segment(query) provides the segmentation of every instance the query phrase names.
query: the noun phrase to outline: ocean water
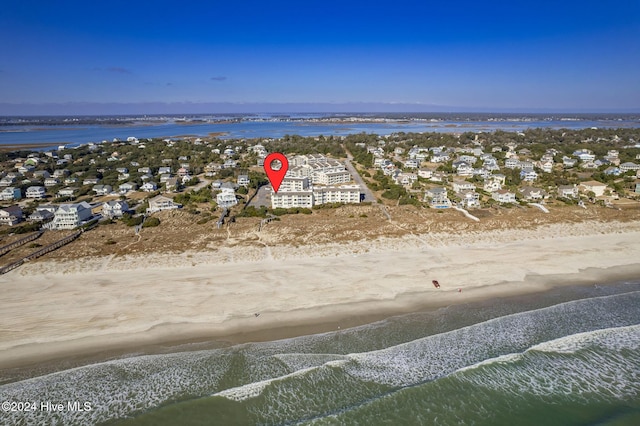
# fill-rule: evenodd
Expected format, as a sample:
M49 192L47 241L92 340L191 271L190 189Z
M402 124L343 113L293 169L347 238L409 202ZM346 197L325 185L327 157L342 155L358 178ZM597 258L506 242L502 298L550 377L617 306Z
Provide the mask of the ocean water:
M338 136L364 132L384 135L399 132L452 132L481 131L488 132L497 130L512 131L523 131L529 128L580 129L593 127L606 128L628 127L635 128L640 127L640 120L635 119L621 120L578 120L572 121L539 119L528 121L449 121L393 123L324 123L302 122L250 122L211 124L176 124L171 122L160 124L148 124L117 126L88 125L68 126L0 126L0 144L55 143L75 145L93 142L111 141L115 138L123 140L131 136L141 138L169 137L184 135L206 136L210 133L225 133L221 138L279 138L287 134L306 136L331 135Z
M112 424L135 425L209 424L400 425L515 425L640 425L640 281L628 281L609 285L562 288L538 295L480 302L405 315L350 329L269 342L243 344L213 349L131 357L84 366L0 386L0 401L60 402L90 402L91 411L52 412L44 410L0 413L1 425L54 424Z

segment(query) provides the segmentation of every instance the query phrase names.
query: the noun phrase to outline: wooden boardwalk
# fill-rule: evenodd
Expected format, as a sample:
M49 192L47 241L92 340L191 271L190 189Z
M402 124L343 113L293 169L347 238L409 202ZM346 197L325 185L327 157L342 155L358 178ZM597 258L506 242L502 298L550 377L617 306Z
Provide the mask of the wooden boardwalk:
M73 241L81 235L84 231L77 231L70 235L44 247L39 250L24 257L10 264L0 268L0 274L4 274L18 267L27 261L33 260L41 256L59 248Z
M13 249L21 246L40 237L44 231L39 231L34 233L12 243L4 246L0 247L0 257Z

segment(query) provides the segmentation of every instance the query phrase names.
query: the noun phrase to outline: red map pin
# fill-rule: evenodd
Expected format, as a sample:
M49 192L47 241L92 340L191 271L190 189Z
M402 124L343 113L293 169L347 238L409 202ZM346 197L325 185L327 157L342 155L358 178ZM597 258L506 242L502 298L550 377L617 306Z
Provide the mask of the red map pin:
M264 169L271 184L275 193L277 193L280 186L288 170L288 161L285 155L281 153L275 152L277 153L271 153L265 158L264 163ZM281 162L281 167L276 170L272 168L272 163L277 160Z

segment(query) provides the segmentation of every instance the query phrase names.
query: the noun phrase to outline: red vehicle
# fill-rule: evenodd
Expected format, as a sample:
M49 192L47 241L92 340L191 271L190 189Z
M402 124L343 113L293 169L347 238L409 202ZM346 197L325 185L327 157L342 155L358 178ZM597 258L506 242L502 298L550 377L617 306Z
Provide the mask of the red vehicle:
M433 282L434 287L439 288L440 288L440 285L438 281L436 280L432 280L432 284Z

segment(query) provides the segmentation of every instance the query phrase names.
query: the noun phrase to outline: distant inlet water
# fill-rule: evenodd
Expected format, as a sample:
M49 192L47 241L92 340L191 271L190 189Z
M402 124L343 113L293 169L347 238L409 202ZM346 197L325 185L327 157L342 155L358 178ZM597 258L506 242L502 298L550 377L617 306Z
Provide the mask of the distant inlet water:
M119 126L114 125L24 126L0 126L0 145L10 145L43 143L79 145L92 142L97 143L104 141L125 140L129 137L146 138L193 136L203 137L215 134L224 139L279 138L286 135L315 136L341 136L359 133L373 133L383 135L401 132L436 132L447 133L509 131L523 131L530 128L570 129L599 128L640 128L640 120L546 120L468 121L423 121L364 123L353 122L325 123L306 121L244 121L236 123L227 123L179 124L172 121L160 124L139 123Z

